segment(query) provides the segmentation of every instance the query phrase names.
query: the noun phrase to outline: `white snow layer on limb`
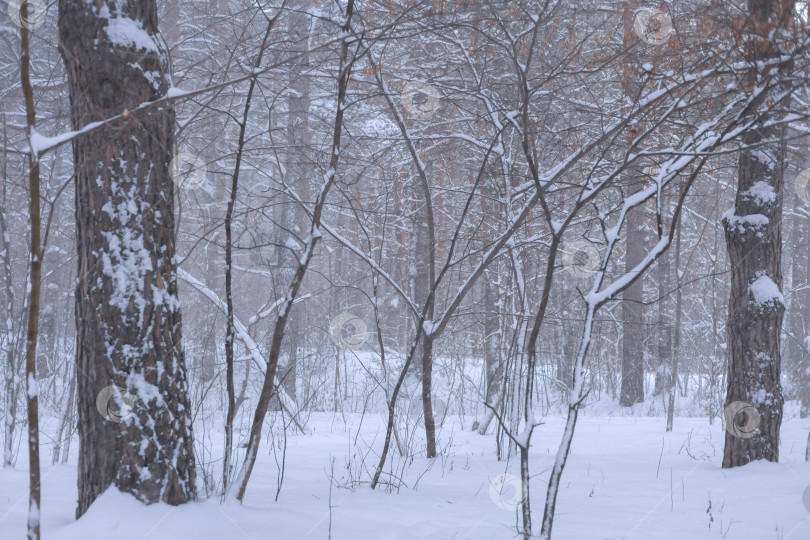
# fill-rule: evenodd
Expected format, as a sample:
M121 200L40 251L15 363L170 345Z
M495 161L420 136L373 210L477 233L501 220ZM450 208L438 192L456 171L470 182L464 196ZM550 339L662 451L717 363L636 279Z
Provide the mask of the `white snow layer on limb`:
M749 285L749 293L755 305L760 308L772 308L778 305L785 305L784 297L775 282L765 274L759 276L756 280Z
M242 342L248 351L250 356L265 373L268 365L255 342L252 338L244 324L234 315L234 329L236 337ZM178 277L193 287L223 312L227 314L227 307L224 301L213 291L183 269L177 268ZM308 433L306 427L298 422L299 412L297 404L284 390L276 376L274 380L278 397L284 409L291 417L300 431L304 434Z
M160 51L153 39L144 29L140 21L136 21L127 17L115 17L108 19L108 23L105 30L112 44L124 47L156 53Z
M46 136L33 129L29 141L30 149L33 155L38 156L51 149L71 140L77 136L97 128L103 124L103 122L92 122L81 129L67 132L56 136Z
M543 424L543 422L539 420L535 409L532 409L529 414L528 421L521 420L519 428L514 440L522 448L528 448L529 442L534 429L536 427Z
M751 214L743 216L739 216L735 214L735 209L733 207L723 214L722 219L727 223L727 227L732 228L737 228L739 234L745 234L746 230L752 230L761 234L761 230L768 226L769 222L769 218L762 214Z
M760 206L773 203L776 201L776 194L773 186L764 181L760 180L753 184L752 187L742 193L742 196L747 199L753 199L756 204Z

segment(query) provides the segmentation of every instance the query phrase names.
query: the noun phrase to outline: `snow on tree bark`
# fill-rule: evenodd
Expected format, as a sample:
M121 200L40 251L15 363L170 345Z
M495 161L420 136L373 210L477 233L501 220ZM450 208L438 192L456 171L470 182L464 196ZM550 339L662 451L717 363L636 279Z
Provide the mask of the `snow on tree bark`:
M624 291L622 298L622 350L620 404L627 407L644 401L644 352L643 327L644 319L642 310L643 290L643 280L638 279ZM624 44L626 51L623 74L623 89L630 103L636 102L641 95L643 84L639 76L641 61L639 49L644 46L633 28L635 11L639 6L637 0L623 3ZM632 270L644 258L644 237L642 209L641 207L627 217L626 243L624 267L625 272ZM642 189L644 171L640 165L630 168L625 189L632 195ZM641 128L635 121L627 125L627 148L631 148Z
M782 212L783 178L786 149L785 128L765 125L774 115L759 115L753 129L742 136L742 143L748 146L740 152L738 168L738 184L734 207L723 216L726 240L731 266L731 285L728 319L728 379L725 405L727 413L736 401L751 404L760 416L753 432L741 437L739 431L727 426L723 462L723 468L737 467L758 459L779 460L779 434L782 418L783 398L780 379L781 360L780 351L781 333L785 303L781 292ZM762 61L776 56L780 53L771 39L772 32L783 25L785 18L793 15L793 2L768 0L748 0L750 40L745 44L747 59L752 65L747 75L752 96L749 110L769 109L774 105L764 102L765 92L758 92L757 83L764 69ZM741 412L727 416L727 421L750 425L751 419Z
M25 380L28 427L27 432L27 441L29 468L29 502L27 526L27 540L39 540L41 531L40 526L41 490L39 428L39 388L36 377L36 362L39 331L39 320L43 251L41 245L40 178L40 156L30 148L28 157L29 189L29 216L30 232L29 255L30 265L26 331ZM31 78L30 35L28 27L21 25L20 79L25 102L26 116L26 134L29 141L36 130L36 117L33 86ZM29 6L22 4L21 17L27 18Z
M75 204L78 252L78 281L76 290L77 358L77 402L80 441L77 516L84 514L94 500L112 485L144 502L185 503L195 497L195 466L176 273L174 203L175 189L168 170L172 156L174 112L169 108L156 107L125 115L119 120L73 140L76 193ZM74 130L164 96L170 87L167 58L159 33L155 0L117 0L90 4L81 0L60 0L59 36L69 84L72 119ZM133 396L132 413L117 423L104 418L95 407L98 392L112 384L121 388Z

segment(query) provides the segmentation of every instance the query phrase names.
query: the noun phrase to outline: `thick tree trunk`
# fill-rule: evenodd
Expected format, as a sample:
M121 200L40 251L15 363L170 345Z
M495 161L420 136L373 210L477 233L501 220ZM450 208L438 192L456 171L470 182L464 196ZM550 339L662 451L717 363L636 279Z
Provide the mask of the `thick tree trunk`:
M622 347L620 405L628 407L644 401L643 322L642 306L643 288L642 280L637 280L622 294ZM633 0L624 3L624 43L627 53L623 78L624 92L632 102L639 98L642 87L638 74L641 61L637 58L638 50L641 45L633 28L634 11L638 6L638 0ZM625 272L632 270L644 257L644 243L643 220L640 207L627 216L626 233ZM636 167L630 167L626 189L632 194L642 189L643 171ZM628 147L636 137L638 125L629 125L627 129L627 141Z
M781 290L782 211L783 179L786 144L784 127L763 127L770 115L756 120L760 127L749 132L741 140L750 147L741 151L738 168L738 186L734 206L723 218L731 268L731 286L728 321L728 375L726 402L726 432L723 468L737 467L758 459L779 460L779 435L782 418L783 399L780 381L780 339L785 305ZM750 33L760 38L750 40L747 53L752 64L777 55L779 51L767 42L788 3L769 0L749 0ZM752 67L749 73L749 89L754 87L759 71ZM764 109L767 105L760 98L753 103L752 110Z
M76 186L76 213L78 253L78 280L76 292L77 356L77 402L80 445L78 471L78 517L112 484L146 503L182 504L195 497L195 466L184 356L181 344L181 317L176 278L174 203L175 188L169 173L172 156L174 112L170 109L156 108L134 113L73 141ZM77 129L166 95L169 85L167 60L158 31L155 0L124 0L90 3L79 0L60 0L59 35L69 83L73 127ZM111 385L123 390L124 403L98 403L108 408L104 417L97 408L97 395Z
M631 406L644 401L643 322L642 307L643 280L639 279L624 291L622 298L622 378L620 394L620 405L625 406ZM625 260L625 272L631 271L642 259L644 255L644 249L641 213L637 210L627 217L627 236Z

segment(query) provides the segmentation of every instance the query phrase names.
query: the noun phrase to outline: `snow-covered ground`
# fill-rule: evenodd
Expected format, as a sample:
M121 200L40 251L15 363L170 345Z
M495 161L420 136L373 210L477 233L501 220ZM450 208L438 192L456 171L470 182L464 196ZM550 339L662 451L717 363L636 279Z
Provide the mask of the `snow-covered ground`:
M176 508L161 504L146 507L129 496L110 489L80 521L75 521L76 465L43 466L42 530L44 539L74 539L325 539L330 538L358 540L407 539L508 539L516 537L515 478L518 463L495 460L493 435L483 437L462 428L458 419L449 419L441 433L439 446L446 451L433 462L420 457L407 467L401 488L371 490L366 483L347 490L362 464L361 454L369 452L364 467L373 472L384 433L382 416L315 413L309 419L310 434L288 434L285 472L281 493L275 502L278 468L267 441L256 466L244 505L231 500L223 504L216 498ZM585 414L579 423L558 499L554 540L621 539L669 539L810 540L810 512L802 498L810 483L810 464L803 462L809 422L791 416L784 420L780 464L760 462L732 470L721 470L724 428L700 418L676 418L674 433L664 434L664 419L616 413L596 416ZM24 538L27 504L26 456L20 455L16 470L0 470L0 539ZM533 436L531 489L535 524L539 525L549 468L563 427L562 417L549 417ZM51 463L46 451L42 463ZM500 494L496 487L506 481ZM368 472L359 479L367 482Z

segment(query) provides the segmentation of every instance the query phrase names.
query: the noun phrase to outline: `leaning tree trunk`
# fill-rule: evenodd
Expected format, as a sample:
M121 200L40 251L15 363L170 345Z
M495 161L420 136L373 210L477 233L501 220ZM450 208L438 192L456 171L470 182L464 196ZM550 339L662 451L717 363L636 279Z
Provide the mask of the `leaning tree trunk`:
M741 139L745 147L740 153L738 169L738 185L734 208L724 215L725 236L731 265L731 285L728 321L728 376L725 414L727 423L723 468L737 467L758 459L778 461L783 399L780 381L780 341L785 303L781 292L782 278L781 270L783 173L786 150L785 128L766 125L773 117L768 114L756 119L757 128L750 131ZM762 61L779 55L778 49L768 40L778 22L792 15L792 3L769 0L748 0L750 23L749 34L756 37L749 40L746 53L752 66L763 66ZM762 73L758 67L749 70L749 90L753 89ZM757 111L772 107L760 98L753 102L751 109Z
M174 200L175 190L169 173L172 156L174 112L166 107L133 112L139 104L165 96L169 86L168 61L158 32L156 0L121 0L91 3L80 0L60 0L59 36L69 84L73 127L77 129L120 113L124 117L73 141L78 255L78 281L76 290L78 431L80 443L78 469L78 517L112 484L146 503L184 504L195 496L195 466L184 356L181 344L181 317L176 278Z

